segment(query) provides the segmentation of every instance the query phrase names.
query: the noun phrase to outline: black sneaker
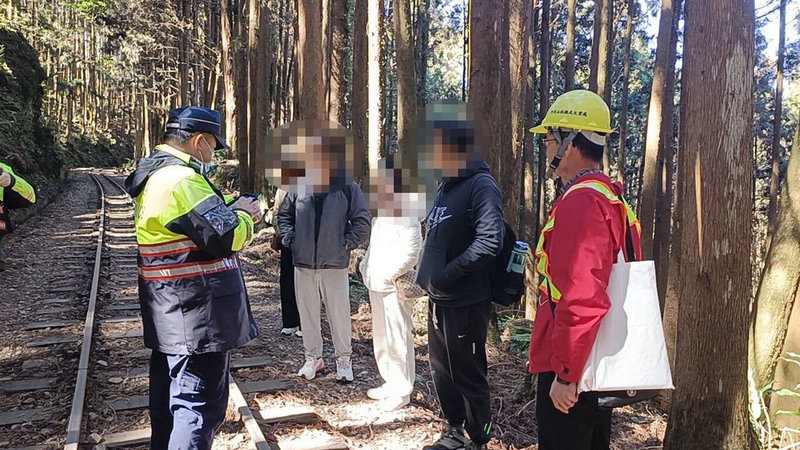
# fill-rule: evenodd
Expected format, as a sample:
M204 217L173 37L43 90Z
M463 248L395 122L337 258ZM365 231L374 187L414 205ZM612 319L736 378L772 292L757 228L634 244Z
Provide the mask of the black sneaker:
M488 448L486 444L479 445L473 442L471 442L464 448L467 450L487 450L487 448Z
M448 425L443 432L441 436L434 444L423 447L423 450L465 450L475 448L471 447L472 443L467 437L463 429L461 428Z

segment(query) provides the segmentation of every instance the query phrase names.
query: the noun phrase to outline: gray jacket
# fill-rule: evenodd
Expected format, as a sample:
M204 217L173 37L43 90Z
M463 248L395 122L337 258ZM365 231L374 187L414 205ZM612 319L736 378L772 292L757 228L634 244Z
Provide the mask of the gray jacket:
M322 196L316 196L316 201L322 201L321 216L317 226L315 202L315 195L299 197L290 192L279 208L278 222L282 238L282 244L292 250L294 266L303 268L316 269L343 269L349 267L350 251L356 248L368 238L370 231L370 216L364 194L356 183L351 183L341 189Z

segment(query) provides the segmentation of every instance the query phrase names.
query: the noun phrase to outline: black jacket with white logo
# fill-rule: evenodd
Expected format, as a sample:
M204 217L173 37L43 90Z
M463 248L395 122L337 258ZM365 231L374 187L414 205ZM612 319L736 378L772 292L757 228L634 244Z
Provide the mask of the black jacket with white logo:
M491 299L491 288L488 269L501 249L505 229L503 220L502 199L498 186L490 174L489 167L484 161L470 171L463 177L443 179L435 196L433 209L429 213L426 223L427 229L426 240L418 268L418 282L435 304L446 307L466 306Z

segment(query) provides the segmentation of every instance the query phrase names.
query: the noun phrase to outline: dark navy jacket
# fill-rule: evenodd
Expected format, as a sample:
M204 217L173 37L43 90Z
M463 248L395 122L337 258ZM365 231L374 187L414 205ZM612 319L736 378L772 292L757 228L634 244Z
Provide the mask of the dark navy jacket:
M505 227L503 219L502 198L498 186L490 174L489 166L482 161L477 168L469 170L465 177L445 178L440 185L435 196L434 205L426 220L426 240L418 268L418 283L428 294L431 301L438 305L446 307L466 306L491 299L491 288L488 269L502 248Z

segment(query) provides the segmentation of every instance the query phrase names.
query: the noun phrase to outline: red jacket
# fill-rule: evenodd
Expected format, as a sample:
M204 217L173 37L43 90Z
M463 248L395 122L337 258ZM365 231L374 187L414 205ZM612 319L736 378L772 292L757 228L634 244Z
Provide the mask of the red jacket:
M610 301L606 291L612 269L625 239L625 222L619 205L614 205L601 193L593 189L577 189L564 196L560 196L554 204L555 224L544 243L544 249L549 257L549 271L553 284L563 295L553 311L549 295L540 293L538 309L532 333L529 357L529 369L530 373L553 372L566 381L575 382L579 381L598 332L600 323L610 307ZM575 184L589 180L598 180L612 187L612 181L604 174L588 174L576 180ZM616 192L622 191L617 183Z

